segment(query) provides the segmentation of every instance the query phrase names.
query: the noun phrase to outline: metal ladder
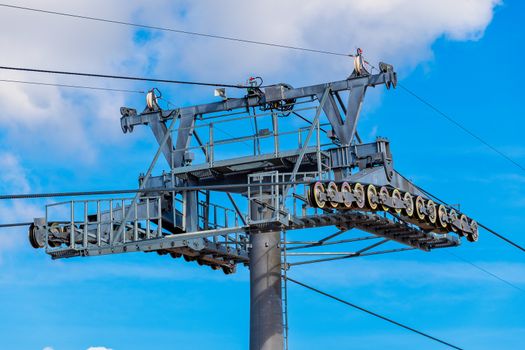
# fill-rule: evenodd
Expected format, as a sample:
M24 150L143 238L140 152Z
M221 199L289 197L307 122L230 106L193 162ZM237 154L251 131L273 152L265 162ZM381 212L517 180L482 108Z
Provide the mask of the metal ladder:
M289 332L288 323L288 303L287 280L287 270L288 268L287 263L286 240L286 230L283 230L282 233L282 266L281 270L282 278L281 290L282 296L283 328L284 350L288 350L288 330Z

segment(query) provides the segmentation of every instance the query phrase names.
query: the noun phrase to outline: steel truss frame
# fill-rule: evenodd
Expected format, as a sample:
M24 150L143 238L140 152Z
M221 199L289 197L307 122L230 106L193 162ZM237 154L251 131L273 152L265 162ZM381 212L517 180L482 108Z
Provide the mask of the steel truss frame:
M151 194L157 205L153 209L141 191L118 208L101 209L99 203L95 214L88 215L88 205L83 205L84 218L76 219L74 210L78 202L67 202L71 216L68 223L56 224L48 217L36 220L32 230L39 232L47 252L55 258L109 254L137 251L162 251L166 249L190 251L203 250L218 255L210 246L223 247L235 246L234 253L224 255L232 263L247 262L249 234L269 228L290 230L333 225L350 225L415 248L426 250L460 244L459 240L447 234L441 235L421 230L394 217L382 218L374 214L356 212L346 213L304 208L308 206L306 188L299 182L331 177L356 179L361 182L392 186L423 195L416 187L395 172L387 140L382 138L367 144L356 142L357 126L362 103L367 88L382 84L396 87L396 73L387 65L381 65L385 69L374 75L352 76L345 80L294 89L285 84L271 85L262 89L255 87L243 98L227 99L221 102L164 110L155 103L139 114L133 109L121 107L121 125L124 132L131 132L136 125L148 124L160 145L145 175L140 177L140 189L156 190ZM254 109L254 120L271 117L273 132L267 133L255 132L250 138L259 144L264 137L273 137L274 150L269 153L216 161L213 152L219 141L213 133L216 123L243 120L242 113ZM315 111L312 121L302 116L309 126L286 132L279 130L278 113L271 107L277 104L293 107L310 102L320 102L313 110L307 106L294 110L295 114L310 110ZM235 200L231 192L225 192L232 207L224 207L210 202L211 190L198 191L199 186L241 184L230 190L239 194L248 201L242 206ZM282 150L278 142L285 134L298 132L299 148L291 151ZM256 220L250 217L250 205L258 205L271 212L270 219ZM169 163L171 172L152 177L152 172L161 155ZM210 208L216 211L220 206L225 213L222 228L210 223L210 214L217 222L217 213L211 214ZM336 147L326 148L322 141L322 126L331 125L332 131L326 132ZM205 158L205 163L193 165L191 151L200 148ZM209 127L208 138L198 137L198 128ZM347 104L343 106L340 92L350 91ZM264 172L272 160L278 160L282 166L270 166L275 170ZM243 137L221 140L225 143L245 142ZM321 124L321 111L329 122ZM230 169L227 174L220 174L218 169ZM264 113L255 114L255 107L262 109ZM190 145L192 138L198 142L197 146ZM350 172L353 167L361 170L354 174ZM100 225L103 217L111 222ZM173 187L189 190L169 191ZM241 164L246 170L235 171ZM151 228L157 226L155 235ZM233 212L234 218L227 222ZM203 194L206 200L198 199Z
M267 291L256 282L263 279L275 286L267 301L281 309L281 296L275 294L275 288L281 289L281 279L249 257L266 255L274 259L281 257L282 273L294 266L419 249L424 251L460 245L460 239L448 233L436 233L404 220L395 214L380 214L360 209L315 208L310 205L308 183L317 180L345 180L400 189L425 198L424 193L394 170L388 140L380 138L370 143L362 143L356 130L364 97L368 88L384 84L388 88L397 86L396 74L391 66L381 63L379 74L353 74L345 80L296 88L283 84L249 88L246 96L211 103L165 110L160 108L152 91L148 97L148 106L140 114L133 108L121 107L121 126L124 133L132 132L137 125L148 125L160 145L146 173L139 178L140 190L148 190L147 196L141 191L131 198L70 201L47 205L45 218L36 218L30 229L30 240L34 247L43 247L53 259L144 251L180 257L232 273L237 264L249 265L252 275L252 327L265 329L252 338L251 349L281 348L285 339L287 345L286 287L284 283L285 304L283 317L280 321L265 312L260 299ZM287 241L285 232L330 226L338 227L338 231L316 240ZM252 125L253 134L220 139L217 134L225 123L232 125ZM252 154L221 159L220 147L233 147L238 154L250 150L253 143ZM153 170L161 157L168 163L169 171L153 177ZM351 228L371 234L367 236L341 238ZM58 206L70 214L68 218L55 219L51 213ZM355 250L326 251L325 247L355 244ZM291 116L297 117L307 125L289 129ZM400 243L401 247L379 249L389 242ZM282 140L294 136L298 147ZM340 94L345 92L349 93L346 106ZM315 113L310 120L302 113ZM372 240L377 242L363 246L358 245ZM202 161L196 160L195 149ZM249 147L239 146L248 143Z

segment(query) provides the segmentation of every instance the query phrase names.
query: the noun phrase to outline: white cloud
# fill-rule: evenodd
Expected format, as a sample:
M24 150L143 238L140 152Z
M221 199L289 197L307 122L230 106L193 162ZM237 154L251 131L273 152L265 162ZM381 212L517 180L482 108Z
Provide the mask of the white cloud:
M92 346L87 349L88 350L111 350L113 349L109 348L102 346Z
M3 169L0 173L0 192L5 193L23 193L30 192L31 188L30 182L26 170L21 166L19 158L12 153L3 151L0 155L0 169ZM0 203L0 224L26 222L33 220L32 218L42 215L42 209L31 202L18 200L12 201L2 200ZM0 232L0 264L2 263L3 255L8 251L12 251L27 242L25 232L27 232L27 228L14 227L16 228L2 228Z
M3 169L0 173L0 189L5 190L9 189L13 192L27 192L30 188L28 180L24 170L20 163L18 158L14 154L10 152L0 152L0 169Z
M453 40L477 40L491 21L498 0L435 0L417 1L401 0L353 1L343 0L285 1L248 2L244 1L184 1L174 4L166 0L146 4L140 1L78 1L52 0L45 3L35 0L27 0L19 5L150 24L342 52L351 52L360 45L373 63L381 59L397 64L401 70L433 57L431 47L434 41L443 36ZM258 73L275 82L285 80L296 84L344 77L351 71L351 63L348 59L161 32L151 34L150 41L135 40L136 28L3 8L0 14L0 26L7 35L1 36L2 64L9 65L80 71L147 75L155 73L165 77L241 82L251 74ZM82 162L95 162L101 149L131 139L122 134L119 125L119 108L129 97L122 94L79 91L2 83L0 87L0 103L4 111L0 114L0 126L8 131L4 144L16 145L22 151L35 152L35 147L58 160L77 162L81 153ZM110 86L131 86L124 82L50 76L3 71L2 78Z
M5 252L11 251L19 247L23 244L23 240L19 230L15 230L18 232L0 232L0 265L2 265L4 257Z
M420 287L442 285L452 286L471 285L490 286L506 291L513 291L500 281L466 263L442 254L443 261L437 262L425 261L425 256L421 256L416 260L391 260L368 258L335 263L325 263L313 265L293 267L289 272L289 276L314 285L342 288L354 288L379 286L389 284ZM166 281L210 281L222 283L243 283L247 281L248 270L239 265L236 274L225 276L221 271L213 271L209 268L187 263L181 260L173 260L167 256L159 257L155 255L150 257L150 263L146 265L139 263L102 261L92 257L89 262L82 258L65 261L46 261L40 273L36 277L31 266L19 266L13 274L6 270L0 277L0 285L51 285L99 279L137 279L153 281L159 280ZM479 266L522 288L525 288L525 264L516 262L494 261L473 261ZM435 251L429 255L441 254Z
M498 0L427 0L423 1L393 0L362 1L334 0L248 2L244 1L182 1L175 4L166 0L145 3L138 0L45 1L27 0L18 5L143 23L257 40L343 52L351 52L360 45L373 63L382 60L396 64L399 69L407 71L415 65L432 57L432 45L438 38L445 37L451 40L478 40L490 22ZM262 74L269 82L286 81L296 84L343 78L352 70L350 59L160 32L152 33L147 41L137 40L137 28L8 9L3 8L0 12L0 27L6 35L0 37L2 64L54 69L134 75L156 75L165 77L240 82L253 73ZM44 157L53 164L63 162L74 172L77 165L96 161L101 148L106 153L117 152L108 146L137 139L122 135L119 124L119 108L129 97L119 93L105 93L9 84L0 84L0 126L5 132L2 144L5 149L11 148L28 157ZM31 185L27 175L17 176L24 171L16 154L3 152L0 156L0 164L5 166L0 178L10 184L9 191L29 191ZM3 71L2 78L32 80L116 87L129 87L130 83L10 72ZM0 202L0 217L5 223L38 216L41 210L22 201L7 205ZM190 96L185 87L175 101L201 99L202 95ZM22 235L2 238L7 246L13 246Z
M0 126L10 131L3 143L16 144L19 150L36 153L43 149L57 161L61 159L76 160L81 153L83 162L95 161L100 146L120 142L123 137L119 124L119 107L124 104L126 96L120 93L101 92L60 88L0 83L0 103L2 110L0 117ZM11 33L0 38L0 47L3 51L2 64L24 67L33 67L75 71L118 73L141 72L145 59L145 54L135 51L132 28L111 25L3 8L0 12L0 25L5 33ZM46 2L44 6L40 1L26 1L19 5L78 13L100 15L128 20L139 7L138 1L93 1L73 2L55 0ZM57 83L117 87L130 85L119 82L45 75L2 71L2 78Z
M42 349L44 350L54 350L52 347L48 346L47 346Z
M369 140L370 139L374 139L373 138L377 137L378 129L378 125L374 125L371 129L371 130L368 135Z
M209 268L187 263L181 259L175 260L168 256L159 257L155 255L149 257L150 263L146 265L142 264L125 262L121 260L124 256L119 257L121 262L105 262L100 260L104 258L81 258L65 261L54 261L46 260L42 269L39 274L35 276L33 265L19 265L14 269L5 269L0 276L0 285L17 285L30 286L55 285L65 283L103 279L137 279L153 281L209 281L225 283L238 282L245 282L247 277L247 270L239 266L237 273L226 276L220 271L214 271Z
M29 175L25 168L21 165L20 158L13 153L9 152L0 152L0 167L2 170L0 173L0 192L5 193L27 193L33 190ZM21 218L28 218L40 212L35 206L28 202L16 200L12 201L2 200L4 201L0 201L0 219L4 222L19 222Z
M405 285L439 285L445 283L451 284L478 283L485 283L490 282L501 285L502 282L489 275L482 272L462 261L453 261L431 262L420 260L385 260L365 259L343 263L332 264L328 263L316 265L316 274L311 274L307 268L298 268L290 272L290 276L295 276L328 285L335 286L361 286L374 285L378 283L394 283L401 282ZM525 285L525 264L514 262L503 262L486 261L474 263L498 275L512 283Z
M314 48L346 53L354 52L356 47L362 47L373 63L384 60L398 64L402 68L416 64L432 57L431 45L441 36L453 40L475 40L480 38L493 17L493 9L500 2L496 0L429 0L416 2L408 0L351 1L345 0L329 1L317 0L305 2L297 0L284 2L272 0L263 2L225 1L220 2L212 1L187 2L187 11L175 18L163 16L158 20L163 25L222 35ZM275 79L285 79L291 76L309 81L331 77L341 78L350 72L351 63L348 59L252 45L170 34L165 34L156 39L158 45L147 45L155 50L159 61L159 71L168 74L178 68L194 77L237 81L253 73L260 73Z

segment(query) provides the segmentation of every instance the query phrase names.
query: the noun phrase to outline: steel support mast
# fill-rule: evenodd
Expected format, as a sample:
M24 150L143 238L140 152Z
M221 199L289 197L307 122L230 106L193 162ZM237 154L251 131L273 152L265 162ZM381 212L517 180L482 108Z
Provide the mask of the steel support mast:
M427 252L435 249L459 246L462 236L472 242L478 239L477 223L455 208L436 202L418 187L395 170L389 141L383 137L364 144L356 131L366 90L377 86L396 87L397 77L392 65L380 63L377 75L366 71L358 54L352 75L342 80L296 88L284 83L265 86L253 84L242 97L228 98L223 88L215 92L220 101L171 109L161 109L158 89L147 94L146 107L142 112L126 107L121 108L121 126L124 133L131 133L136 126L149 125L159 146L146 174L139 177L139 191L134 197L86 199L47 204L44 218L36 218L29 230L29 241L34 248L43 248L53 259L135 252L153 252L194 262L228 274L234 273L239 264L250 268L250 350L283 349L285 336L283 317L281 270L301 265L416 249ZM168 168L160 174L152 175L158 161L164 161ZM296 239L281 241L281 231ZM329 234L323 228L334 227L338 232ZM334 252L328 247L338 247Z
M281 262L280 231L265 231L251 234L250 239L251 247L249 255L250 261L249 265L250 275L250 350L271 350L283 348L283 329L281 283ZM270 218L271 212L262 205L253 205L252 210L252 215L261 219Z

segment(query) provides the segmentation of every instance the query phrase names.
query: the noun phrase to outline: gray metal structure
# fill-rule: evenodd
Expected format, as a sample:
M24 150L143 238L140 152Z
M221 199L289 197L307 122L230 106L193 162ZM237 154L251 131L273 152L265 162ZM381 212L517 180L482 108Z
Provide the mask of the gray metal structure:
M222 101L167 110L160 108L154 90L148 94L147 107L140 113L131 108L121 108L121 125L124 133L131 133L136 126L148 125L160 145L149 168L139 179L140 191L133 198L106 198L69 201L47 205L45 218L36 218L28 234L34 248L42 248L55 259L132 252L153 252L179 257L232 274L239 263L249 267L251 284L250 349L278 349L287 346L286 281L281 275L293 266L415 249L426 251L459 245L461 235L476 241L477 231L475 222L449 208L437 205L421 190L394 170L388 139L380 138L364 144L356 132L361 108L367 89L381 85L396 87L396 74L391 66L381 62L378 74L370 74L357 61L352 75L344 80L298 88L283 83L264 87L254 84L242 98L226 98L224 91L217 92ZM305 229L336 226L335 234L319 230L307 235ZM166 161L167 171L153 175L157 163ZM300 233L297 240L288 239L295 229ZM330 252L329 247L351 247ZM365 234L351 235L360 231Z

